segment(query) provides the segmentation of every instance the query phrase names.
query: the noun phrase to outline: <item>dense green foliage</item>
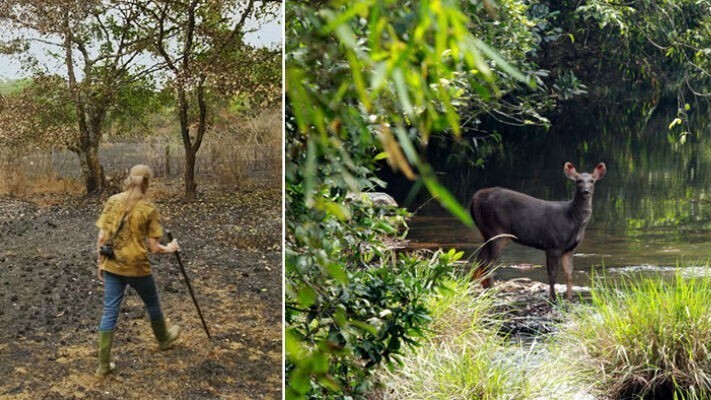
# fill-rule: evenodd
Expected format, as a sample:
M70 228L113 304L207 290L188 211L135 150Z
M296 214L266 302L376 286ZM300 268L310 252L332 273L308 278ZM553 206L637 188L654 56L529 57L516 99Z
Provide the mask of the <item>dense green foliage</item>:
M498 105L477 104L466 111L466 117L471 117L480 124L472 126L471 135L482 138L482 132L499 131L502 122L509 126L521 123L522 118L510 118L498 112L510 104L524 110L534 110L541 113L540 121L547 125L550 118L583 107L603 119L610 119L619 124L643 125L665 99L671 97L679 104L676 118L667 122L672 133L670 140L683 140L691 133L689 119L694 112L707 113L711 89L711 2L704 0L663 0L622 2L603 0L584 1L512 1L499 3L501 21L492 29L479 31L494 33L486 37L521 69L536 77L542 91L532 92L514 91ZM504 18L515 13L510 10L518 10L525 18ZM482 115L482 110L488 111L482 118L473 118Z
M422 160L434 136L449 159L467 160L474 164L496 161L506 143L501 126L550 126L553 117L572 102L592 102L591 111L606 116L609 110L620 111L636 123L645 123L664 95L676 95L680 103L678 121L667 125L677 130L669 138L684 137L687 119L708 86L708 1L571 2L531 1L470 2L424 1L297 2L287 3L286 34L286 213L287 396L329 397L360 392L365 375L354 374L353 367L373 364L397 354L399 349L388 349L389 336L381 332L368 345L374 352L364 351L361 345L373 328L368 320L379 312L335 313L341 301L359 305L363 295L357 288L367 282L390 279L381 274L386 263L394 274L404 273L390 250L383 246L382 237L399 232L390 216L371 217L375 211L344 201L349 193L378 190L383 184L373 175L382 162L414 182L415 190L424 188L449 211L471 226L471 220L456 199L435 176L434 169ZM407 343L427 319L401 321L399 343ZM391 302L397 306L412 287L396 285ZM329 337L340 345L329 346ZM421 292L410 293L420 300ZM405 275L401 282L413 282ZM481 146L482 140L494 146Z
M677 0L637 1L626 3L604 0L597 0L575 7L564 2L560 8L562 20L583 22L571 31L577 38L584 38L588 42L578 46L600 64L615 67L607 70L607 79L620 77L634 85L653 89L657 97L663 94L680 90L690 93L709 92L711 63L711 2L702 0ZM589 69L586 78L601 81L602 73Z
M438 277L461 255L449 252L426 260L397 254L382 241L388 236L396 236L402 215L395 211L396 218L381 214L380 207L364 206L359 202L345 202L347 195L376 190L383 184L373 176L378 160L385 159L391 167L427 188L445 207L471 226L471 217L437 181L431 168L422 161L417 149L434 133L447 131L459 136L461 123L458 109L468 95L490 100L504 94L508 84L498 86L497 75L512 76L511 85L531 82L484 42L471 34L472 22L454 1L389 1L335 2L326 5L291 1L287 6L287 30L286 219L287 397L330 397L361 393L367 385L368 367L393 361L404 344L414 344L429 317L422 303L424 295L438 284Z
M329 264L324 271L318 264L291 251L287 252L287 261L293 265L290 275L292 282L302 279L307 285L302 284L298 293L292 293L293 286L288 285L287 294L290 300L287 304L286 319L288 325L286 346L289 363L287 369L289 380L288 397L330 398L336 394L362 395L370 388L369 379L378 364L397 362L405 345L415 345L429 319L424 300L436 286L440 277L451 270L451 263L462 255L451 253L437 253L430 258L404 255L395 256L392 251L365 239L376 232L368 232L366 222L356 215L351 223L355 229L345 230L343 224L325 220L322 234L330 234L332 249L325 249L323 256L335 259L340 251L346 254L348 270L344 270L337 264ZM371 221L373 231L377 231L382 222L377 219ZM303 247L294 249L303 253ZM378 254L388 258L382 260ZM374 209L367 207L362 211Z
M676 395L686 399L706 399L711 392L711 309L711 280L705 277L688 278L679 273L670 281L646 278L623 282L616 287L600 287L593 290L591 305L577 309L562 335L563 347L579 349L571 360L571 367L584 373L602 392L615 398L653 394L659 398L671 398Z

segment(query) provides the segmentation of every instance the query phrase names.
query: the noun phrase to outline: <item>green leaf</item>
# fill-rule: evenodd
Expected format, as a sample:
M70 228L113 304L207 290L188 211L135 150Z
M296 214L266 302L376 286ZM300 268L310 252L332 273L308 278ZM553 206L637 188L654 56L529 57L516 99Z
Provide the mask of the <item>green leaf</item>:
M322 204L324 210L331 214L335 216L342 221L346 221L351 219L350 209L346 206L342 204L330 201L323 201Z
M329 263L326 268L329 274L335 279L344 285L348 283L348 277L343 267L335 263Z
M410 117L414 117L414 110L410 99L402 70L400 68L396 68L393 72L392 76L394 81L398 96L403 107L405 113Z
M438 201L444 207L467 226L473 228L474 226L472 218L468 212L447 189L439 184L436 179L434 174L429 166L420 166L420 171L424 182L429 191Z
M317 166L316 162L317 158L317 145L310 137L307 143L307 150L304 178L304 184L305 202L307 206L312 206L314 202L315 185L316 171Z
M324 374L328 372L328 367L329 363L328 358L325 353L315 353L312 359L312 365L313 373L318 374Z
M532 81L530 80L505 60L501 56L498 52L479 39L475 39L476 46L493 61L496 62L497 66L507 73L515 79L527 84L531 86L534 86Z
M371 99L367 91L366 92L366 87L362 72L363 66L359 58L354 51L347 51L347 57L349 64L353 81L359 96L359 98L366 110L369 110L371 106Z
M389 158L388 157L388 153L386 152L381 152L377 154L376 155L374 158L375 161L378 161Z
M358 320L355 320L351 321L351 324L363 330L368 332L373 335L377 335L378 333L378 329L374 326L364 322Z
M449 95L447 92L447 88L442 85L439 86L440 93L444 101L446 119L450 129L452 129L453 134L458 137L461 136L461 129L459 123L459 116L456 112L455 108L451 104L451 100Z
M340 392L342 389L341 385L330 376L321 376L318 380L319 384L328 389L334 392Z
M305 398L301 397L308 392L311 385L309 376L303 371L299 370L294 373L292 373L289 382L289 386L294 392L290 398L294 399Z
M346 325L347 321L346 313L345 308L346 307L341 304L336 305L338 308L334 313L332 317L334 322L335 322L338 327L342 328Z
M298 298L300 303L303 308L308 308L314 304L317 298L317 294L313 287L307 285L301 288L298 293Z
M396 135L398 139L399 143L409 162L414 165L419 165L419 158L415 149L413 145L404 128L398 125L395 130Z
M296 364L304 357L307 352L302 343L297 337L294 332L294 328L288 328L285 332L285 353L288 359Z
M338 25L335 31L336 36L340 39L341 43L351 50L355 51L357 48L357 40L354 33L349 25L343 24L342 25Z
M388 62L379 62L374 68L372 73L371 82L370 86L372 91L376 91L381 88L385 84L387 80L388 68Z

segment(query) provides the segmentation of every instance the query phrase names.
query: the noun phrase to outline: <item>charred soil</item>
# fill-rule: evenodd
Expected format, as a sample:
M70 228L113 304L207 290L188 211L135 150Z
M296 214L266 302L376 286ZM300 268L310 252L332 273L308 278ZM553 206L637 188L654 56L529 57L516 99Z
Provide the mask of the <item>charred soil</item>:
M271 187L255 187L232 192L215 189L205 189L198 201L186 203L181 200L179 184L172 187L164 185L152 191L152 198L160 210L163 224L181 243L183 261L213 338L207 339L176 260L172 254L151 256L153 272L167 320L182 327L181 337L171 350L158 352L142 302L133 289L128 289L119 319L112 354L117 370L105 379L95 379L98 322L102 311L103 286L96 276L95 222L102 208L102 200L79 197L37 201L0 199L0 378L0 399L280 399L282 375L281 314L282 305L281 250L281 189Z

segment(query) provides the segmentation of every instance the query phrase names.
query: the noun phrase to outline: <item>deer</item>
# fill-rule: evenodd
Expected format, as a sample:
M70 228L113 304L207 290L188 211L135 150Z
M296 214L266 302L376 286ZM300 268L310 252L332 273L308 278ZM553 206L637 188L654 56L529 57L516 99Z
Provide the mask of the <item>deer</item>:
M568 301L572 300L573 270L573 253L577 246L583 241L586 227L592 216L592 201L595 183L604 177L607 170L604 163L599 163L591 173L578 173L574 165L566 161L563 169L564 175L576 183L572 201L549 201L533 197L523 193L500 187L493 187L481 189L475 192L470 203L470 213L484 240L484 244L477 254L477 265L472 274L472 278L480 280L484 288L490 288L494 283L491 269L510 240L545 252L548 282L550 290L549 297L552 303L556 303L555 283L558 265L562 264L567 286L566 297Z

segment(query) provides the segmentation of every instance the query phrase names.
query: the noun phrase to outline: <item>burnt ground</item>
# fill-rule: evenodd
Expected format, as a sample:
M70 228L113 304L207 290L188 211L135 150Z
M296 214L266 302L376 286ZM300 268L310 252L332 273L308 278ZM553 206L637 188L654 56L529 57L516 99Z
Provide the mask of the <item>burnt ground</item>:
M0 199L0 399L280 399L282 395L282 367L281 188L256 187L232 192L207 188L196 203L184 203L180 196L181 187L177 184L152 189L152 198L161 211L163 223L181 243L183 261L213 338L208 341L173 254L152 257L154 273L166 318L182 327L182 334L173 349L158 353L141 299L129 288L120 313L112 355L118 369L105 380L95 378L98 321L101 315L103 288L96 276L95 245L97 230L93 225L101 210L102 201L80 197L29 201Z

